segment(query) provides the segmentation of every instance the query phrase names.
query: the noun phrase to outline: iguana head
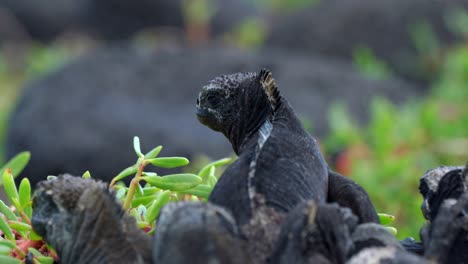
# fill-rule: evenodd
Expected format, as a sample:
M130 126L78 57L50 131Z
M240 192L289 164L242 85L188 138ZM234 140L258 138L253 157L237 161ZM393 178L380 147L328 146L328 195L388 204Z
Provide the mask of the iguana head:
M270 72L263 70L259 73L238 73L220 76L214 79L204 86L201 91L197 100L197 117L201 123L216 131L222 132L230 141L233 146L235 152L238 153L244 142L254 134L269 116L271 116L273 109L267 93L265 85L274 85ZM267 75L269 82L266 82Z

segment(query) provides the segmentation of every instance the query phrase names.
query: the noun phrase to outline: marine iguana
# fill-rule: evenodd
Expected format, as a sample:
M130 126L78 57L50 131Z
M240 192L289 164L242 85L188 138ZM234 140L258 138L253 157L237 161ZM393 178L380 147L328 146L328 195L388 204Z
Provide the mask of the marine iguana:
M463 166L451 166L453 167L442 166L428 171L420 180L420 184L419 189L424 199L421 207L423 214L427 221L420 231L421 239L424 246L424 257L431 261L439 263L465 263L468 258L468 253L466 249L468 246L468 165Z
M302 201L313 200L319 203L336 202L352 209L362 222L378 222L377 214L365 191L352 181L330 170L321 154L315 139L305 130L286 99L281 96L270 71L262 70L258 73L238 73L217 77L204 86L197 100L197 117L201 123L216 131L222 132L230 142L238 159L226 169L211 194L209 201L231 210L237 222L241 226L255 220L255 215L266 213L268 218L260 221L281 222L281 215L289 211Z
M341 207L336 204L318 204L314 201L310 200L300 204L289 213L281 228L281 232L270 259L270 264L282 264L295 263L299 264L314 263L344 263L353 249L353 242L351 239L351 234L356 227L358 222L357 217L351 213L350 209Z
M317 263L323 264L340 263L426 263L422 258L405 251L396 238L385 227L375 223L366 223L358 225L358 220L349 208L340 207L336 203L328 204L318 204L313 201L307 201L300 204L288 214L282 226L280 235L268 263L275 264L285 264L294 263L298 264Z
M237 225L231 215L224 209L210 203L190 202L178 202L174 203L170 203L163 207L156 223L157 229L153 242L153 263L178 264L183 264L187 263L196 264L215 263L238 264L246 264L250 263L249 258L246 253L245 241L240 239Z
M63 175L53 180L43 181L39 183L34 195L33 204L32 227L44 240L55 248L60 258L60 263L66 264L85 263L152 263L151 256L151 244L150 237L137 227L135 219L127 214L117 202L112 192L108 190L107 184L102 182L69 175Z

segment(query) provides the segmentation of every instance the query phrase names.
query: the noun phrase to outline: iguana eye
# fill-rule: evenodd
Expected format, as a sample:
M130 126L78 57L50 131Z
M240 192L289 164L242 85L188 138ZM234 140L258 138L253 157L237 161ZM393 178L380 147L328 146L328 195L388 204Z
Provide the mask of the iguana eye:
M212 95L208 95L210 96L207 96L206 100L208 101L209 105L214 106L218 105L220 103L220 99L216 96Z

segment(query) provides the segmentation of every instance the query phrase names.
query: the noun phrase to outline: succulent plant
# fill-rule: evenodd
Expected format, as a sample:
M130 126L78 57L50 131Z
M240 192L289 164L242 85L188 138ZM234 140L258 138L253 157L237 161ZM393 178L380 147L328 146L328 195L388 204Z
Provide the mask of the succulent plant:
M207 164L197 174L185 173L160 176L153 172L145 171L148 165L166 168L172 168L186 165L190 162L184 157L157 157L163 148L159 146L142 155L139 137L134 137L134 148L137 155L137 162L114 177L112 182L108 184L91 179L91 173L86 171L81 178L68 175L50 176L38 186L34 198L34 215L31 187L27 178L23 179L17 189L14 179L29 162L30 153L24 152L17 155L1 168L0 172L3 176L0 180L11 203L11 207L0 200L0 230L4 239L0 240L0 263L19 263L23 261L30 263L52 263L59 259L54 247L59 251L62 263L92 263L110 255L105 249L123 252L132 252L132 247L122 250L118 249L129 239L142 245L133 247L134 256L139 256L143 263L149 259L143 252L151 255L149 246L144 250L148 235L141 235L140 229L152 235L156 228L155 221L162 207L171 201L206 201L217 181L216 168L230 163L232 159L226 158ZM96 247L91 248L90 235L98 242L109 241L96 252ZM129 187L119 180L134 175ZM101 228L95 229L101 217L107 217L106 223L101 223ZM125 257L115 260L116 255L111 257L112 262L125 261ZM82 256L73 255L74 251L90 253ZM115 233L114 237L108 238L109 232ZM122 239L116 239L119 232ZM73 240L63 239L75 236Z

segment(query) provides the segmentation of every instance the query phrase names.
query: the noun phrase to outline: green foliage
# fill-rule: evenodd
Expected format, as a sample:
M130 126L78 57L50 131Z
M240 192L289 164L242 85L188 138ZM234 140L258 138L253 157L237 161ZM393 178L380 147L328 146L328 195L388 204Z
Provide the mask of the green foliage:
M365 188L378 209L395 215L400 239L408 236L419 237L418 232L423 223L423 219L420 209L422 198L418 192L419 178L429 169L442 165L455 165L464 164L468 155L468 112L466 106L468 97L468 47L459 47L450 51L442 65L440 75L431 92L424 100L407 102L406 104L396 107L383 98L377 98L371 102L371 119L367 127L361 128L348 116L345 108L341 105L335 105L330 112L330 123L331 133L323 142L326 153L340 153L334 165L336 170L351 177Z
M111 181L110 186L116 193L116 198L122 202L123 206L136 220L139 227L150 234L155 232L155 221L162 207L168 203L174 201L189 200L206 201L217 181L215 174L217 168L228 165L233 159L227 158L212 162L204 166L197 174L185 173L160 176L153 172L144 171L149 164L161 168L174 168L189 165L188 159L181 157L157 157L162 149L162 145L154 148L146 154L142 153L139 137L135 137L133 141L134 150L138 158L136 163L121 172ZM23 152L16 156L4 166L0 170L2 178L3 186L12 206L11 208L0 200L0 230L3 237L0 241L0 263L19 263L24 260L29 251L35 262L44 264L51 263L57 259L56 253L31 229L32 206L31 187L29 180L25 177L21 182L18 189L13 178L19 174L29 160L30 152ZM129 186L119 181L134 174ZM92 178L91 173L87 170L81 177L85 178ZM47 180L54 180L57 176L48 176Z
M117 191L116 197L123 202L123 207L136 217L139 226L145 230L150 232L154 232L155 226L154 219L156 219L160 209L166 204L171 201L186 200L206 200L218 179L214 176L215 168L229 164L232 159L224 159L210 163L201 169L197 174L189 173L185 173L160 176L154 172L149 172L145 170L148 165L151 165L162 168L174 168L189 165L188 159L181 157L157 157L162 149L162 145L154 148L146 154L142 154L139 137L135 137L133 143L134 149L138 159L136 163L119 173L111 182L110 186ZM117 182L131 175L135 175L127 187L121 182L118 184ZM140 182L145 182L143 187Z
M388 78L391 74L391 72L387 65L382 61L381 61L376 57L371 49L367 47L363 46L359 46L354 49L353 56L354 62L360 72L361 72L366 76L370 78L378 80Z
M418 21L420 22L410 25L408 31L413 43L418 52L423 53L430 54L436 52L440 49L440 44L436 34L433 30L430 24L426 21Z
M4 171L2 176L3 180L3 186L8 197L13 207L11 208L2 201L0 201L0 228L3 238L0 242L0 263L23 263L29 251L32 255L35 263L45 264L52 263L56 257L55 252L47 246L37 234L32 230L31 225L32 207L31 186L28 179L24 178L21 182L19 188L16 187L11 169L8 166ZM8 164L12 164L10 161Z
M36 44L31 47L27 52L25 64L26 66L24 70L25 76L30 77L40 76L45 74L57 68L62 65L67 61L73 56L73 52L72 52L61 46L53 46L46 48L44 46Z
M183 14L185 19L188 24L207 24L213 16L217 8L213 0L184 0L182 7Z
M24 49L18 54L9 54L7 50L0 50L0 165L5 161L5 154L4 145L8 116L24 83L28 80L45 74L57 68L62 65L72 57L76 56L81 51L67 49L65 45L51 45L47 47L36 43L30 43L29 47Z
M18 154L14 156L11 160L7 162L4 166L0 167L0 175L3 175L4 172L7 168L10 169L12 174L14 178L18 176L22 171L28 163L30 159L30 152L25 151ZM3 179L0 179L0 187L3 183Z
M291 11L303 8L312 5L319 3L320 0L262 0L260 1L255 1L253 2L261 6L259 7L262 8L266 8L274 12L280 12Z
M237 46L241 48L257 48L261 47L265 43L267 36L267 28L263 21L257 17L253 17L244 20L236 25L232 30L224 35L224 41L229 44Z

